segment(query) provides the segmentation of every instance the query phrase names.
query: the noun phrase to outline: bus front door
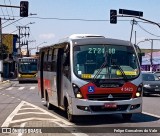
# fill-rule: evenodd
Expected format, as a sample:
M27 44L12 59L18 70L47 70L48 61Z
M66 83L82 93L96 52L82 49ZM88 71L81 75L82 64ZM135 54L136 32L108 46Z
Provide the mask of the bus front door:
M57 92L58 106L61 106L62 96L62 77L63 73L62 75L63 62L63 58L64 50L60 48L59 50L58 48L57 62L57 81L56 79L57 83Z

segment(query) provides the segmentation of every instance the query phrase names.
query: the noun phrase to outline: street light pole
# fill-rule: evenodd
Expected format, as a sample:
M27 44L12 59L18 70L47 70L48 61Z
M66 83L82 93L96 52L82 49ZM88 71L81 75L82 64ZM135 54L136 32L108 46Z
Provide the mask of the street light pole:
M140 41L135 45L139 46L137 45L143 42L146 42L146 40L142 40L144 41Z
M150 59L150 64L151 62L150 69L151 73L153 70L153 41L156 40L160 40L160 39L144 39L147 41L151 41L151 46Z
M43 42L41 43L36 46L37 48L37 53L38 51L38 47L43 44L48 42Z

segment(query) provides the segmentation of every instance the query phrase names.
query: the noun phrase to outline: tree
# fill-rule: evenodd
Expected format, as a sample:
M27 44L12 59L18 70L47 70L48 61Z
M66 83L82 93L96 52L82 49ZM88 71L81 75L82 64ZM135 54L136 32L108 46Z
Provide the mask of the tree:
M8 47L6 45L2 44L1 46L0 44L0 60L3 60L7 58L9 52L8 51Z

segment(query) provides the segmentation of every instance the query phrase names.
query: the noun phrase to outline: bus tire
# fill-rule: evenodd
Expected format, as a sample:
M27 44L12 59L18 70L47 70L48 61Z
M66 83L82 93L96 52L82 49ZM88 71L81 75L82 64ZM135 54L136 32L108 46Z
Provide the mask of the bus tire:
M126 121L130 121L132 117L132 114L122 114L123 119Z
M49 99L48 93L46 93L46 105L49 111L50 110L52 109L52 105L50 104Z
M65 109L67 118L69 122L74 122L74 115L71 114L69 110L69 105L67 99L65 102Z

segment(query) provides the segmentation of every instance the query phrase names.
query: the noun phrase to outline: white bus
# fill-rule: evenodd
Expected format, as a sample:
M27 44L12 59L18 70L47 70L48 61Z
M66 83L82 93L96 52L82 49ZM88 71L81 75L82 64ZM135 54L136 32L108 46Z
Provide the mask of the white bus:
M66 111L67 115L69 121L74 121L74 118L79 115L90 115L113 114L122 114L122 117L126 120L130 120L132 116L132 113L138 113L142 112L142 79L140 69L140 65L136 49L134 45L127 41L106 38L103 36L87 34L74 34L60 41L59 43L46 47L40 49L39 57L40 57L39 63L38 78L39 93L42 99L44 99L49 110L52 105L56 106Z

